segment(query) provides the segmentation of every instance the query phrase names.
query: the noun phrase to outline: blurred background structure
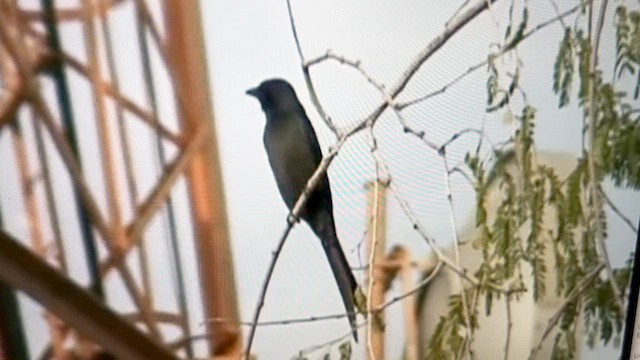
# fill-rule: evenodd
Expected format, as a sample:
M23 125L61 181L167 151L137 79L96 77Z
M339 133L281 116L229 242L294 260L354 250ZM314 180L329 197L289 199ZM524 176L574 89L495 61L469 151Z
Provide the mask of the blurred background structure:
M122 359L166 359L195 356L193 343L204 343L199 353L219 358L237 358L242 348L223 193L198 2L165 0L160 8L152 10L144 0L104 0L73 3L50 0L24 2L1 0L0 5L0 127L2 184L0 188L0 295L0 359L38 359L105 358L101 348ZM40 312L21 308L17 293L41 303ZM185 284L185 272L199 274L200 286ZM206 330L200 325L204 318L225 318L226 322L207 322ZM185 254L180 244L192 244L194 254ZM184 262L195 254L196 262ZM32 349L44 349L35 355Z

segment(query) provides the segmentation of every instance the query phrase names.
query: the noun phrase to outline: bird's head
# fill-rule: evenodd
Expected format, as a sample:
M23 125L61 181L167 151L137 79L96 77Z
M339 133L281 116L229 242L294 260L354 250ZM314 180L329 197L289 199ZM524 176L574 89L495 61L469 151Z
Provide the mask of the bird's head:
M295 92L292 86L287 81L280 79L270 79L262 82L258 87L247 90L246 94L254 97L258 99L264 112L273 111L297 111L301 106L298 100Z

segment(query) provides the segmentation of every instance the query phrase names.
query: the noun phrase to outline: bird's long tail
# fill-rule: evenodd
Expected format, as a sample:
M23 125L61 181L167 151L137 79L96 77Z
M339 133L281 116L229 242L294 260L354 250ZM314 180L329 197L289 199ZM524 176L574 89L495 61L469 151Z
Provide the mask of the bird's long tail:
M335 233L335 229L322 237L322 244L340 292L348 317L353 333L354 340L358 342L356 320L354 301L354 294L357 288L357 284L345 255Z

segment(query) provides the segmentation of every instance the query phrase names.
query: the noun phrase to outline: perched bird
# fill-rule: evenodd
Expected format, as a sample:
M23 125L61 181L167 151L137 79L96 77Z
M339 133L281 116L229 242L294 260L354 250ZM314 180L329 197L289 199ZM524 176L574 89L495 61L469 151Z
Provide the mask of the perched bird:
M322 159L322 153L314 130L292 86L286 81L279 79L271 79L263 82L257 87L249 90L246 93L257 98L266 116L266 124L263 137L264 144L273 173L281 195L290 212ZM354 296L357 285L345 255L337 238L333 214L332 198L329 180L325 172L309 197L300 214L301 218L306 221L320 240L338 286L353 332L354 338L357 342L357 334L355 325Z

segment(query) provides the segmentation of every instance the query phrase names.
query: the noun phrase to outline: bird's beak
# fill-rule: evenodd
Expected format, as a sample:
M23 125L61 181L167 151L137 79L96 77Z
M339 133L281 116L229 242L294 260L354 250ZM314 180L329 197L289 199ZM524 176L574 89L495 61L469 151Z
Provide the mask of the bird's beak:
M246 91L246 94L254 97L259 98L259 90L256 88L251 88Z

